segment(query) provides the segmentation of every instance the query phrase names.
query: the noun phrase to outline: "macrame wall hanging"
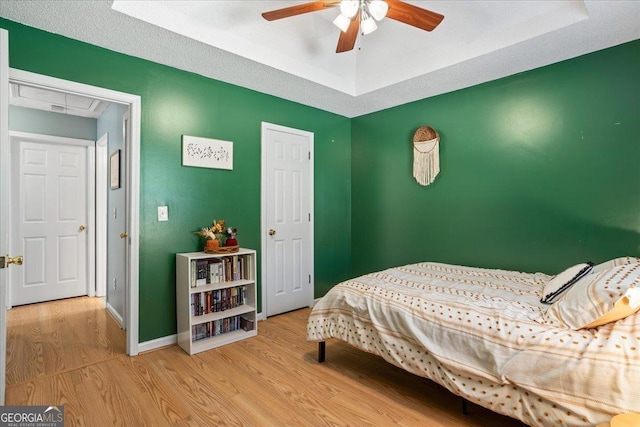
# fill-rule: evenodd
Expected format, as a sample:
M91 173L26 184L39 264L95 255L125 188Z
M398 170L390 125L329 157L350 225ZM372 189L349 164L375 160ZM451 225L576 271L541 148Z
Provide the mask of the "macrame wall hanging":
M414 152L413 175L419 184L425 186L431 184L440 171L439 154L439 144L440 138L438 132L430 126L422 126L414 133L413 144Z

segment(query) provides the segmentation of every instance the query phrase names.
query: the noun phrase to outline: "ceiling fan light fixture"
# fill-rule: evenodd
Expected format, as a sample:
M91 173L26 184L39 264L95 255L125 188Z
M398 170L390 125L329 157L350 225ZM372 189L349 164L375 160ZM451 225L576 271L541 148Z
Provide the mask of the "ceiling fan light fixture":
M336 49L336 54L353 50L358 36L369 34L377 29L377 22L387 18L412 26L425 31L433 31L444 18L444 15L413 5L405 0L320 0L308 1L294 5L262 13L263 18L268 21L272 21L308 13L322 11L328 8L339 7L341 14L334 19L333 23L341 30Z
M367 16L366 19L361 20L361 28L360 26L363 35L366 35L371 33L377 29L377 25L375 21L371 16Z
M388 11L388 5L385 1L379 0L372 0L368 5L368 10L370 14L375 20L379 21L383 19L386 15Z
M340 14L333 22L342 32L346 32L351 22L351 19L342 14Z
M356 0L343 0L340 5L341 14L350 19L354 17L358 11L360 7L360 1Z

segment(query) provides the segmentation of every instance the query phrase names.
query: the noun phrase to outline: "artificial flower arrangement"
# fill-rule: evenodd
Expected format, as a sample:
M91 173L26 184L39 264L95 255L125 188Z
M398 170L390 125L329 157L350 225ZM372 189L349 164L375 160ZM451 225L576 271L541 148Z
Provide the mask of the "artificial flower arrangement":
M238 245L236 237L237 232L237 228L227 227L224 219L213 220L212 225L208 227L204 227L194 233L204 238L206 242L205 250L206 252L215 251L215 248L224 247L235 247Z
M225 220L221 219L222 220L213 220L211 227L204 227L194 233L202 237L206 240L218 240L222 244L224 244L224 240L226 240L225 229Z

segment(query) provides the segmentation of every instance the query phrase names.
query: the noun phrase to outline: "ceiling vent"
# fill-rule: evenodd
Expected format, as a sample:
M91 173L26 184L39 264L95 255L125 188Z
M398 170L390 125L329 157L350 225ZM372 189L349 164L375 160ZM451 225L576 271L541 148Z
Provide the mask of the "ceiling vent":
M27 108L31 108L83 117L94 118L98 118L105 111L110 102L97 99L36 87L14 83L10 83L10 104Z

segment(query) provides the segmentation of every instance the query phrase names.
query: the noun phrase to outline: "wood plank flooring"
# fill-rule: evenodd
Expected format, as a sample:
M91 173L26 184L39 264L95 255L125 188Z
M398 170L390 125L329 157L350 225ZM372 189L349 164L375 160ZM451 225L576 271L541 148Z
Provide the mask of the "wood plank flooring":
M100 299L85 297L15 308L8 312L7 375L6 404L11 405L64 405L66 426L330 426L492 426L521 427L525 424L469 404L470 415L461 414L461 400L436 384L393 367L378 357L361 352L337 341L328 341L326 363L317 364L317 344L307 342L305 337L308 308L270 318L258 323L259 333L257 337L191 356L174 346L131 357L125 356L125 334L106 312Z

